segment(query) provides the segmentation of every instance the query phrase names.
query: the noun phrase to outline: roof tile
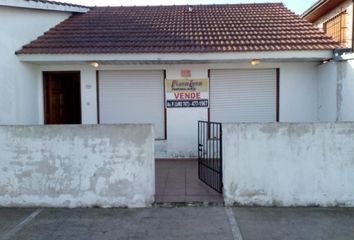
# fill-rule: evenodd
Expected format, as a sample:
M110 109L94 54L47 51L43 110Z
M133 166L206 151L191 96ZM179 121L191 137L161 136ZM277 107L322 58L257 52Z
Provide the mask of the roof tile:
M187 53L220 52L270 51L307 50L329 50L339 47L338 43L327 36L312 25L290 11L279 3L266 3L262 4L235 4L213 5L177 6L124 7L94 7L89 12L81 14L75 14L68 19L51 29L36 40L24 46L17 54L69 54L92 53ZM188 10L192 7L192 13Z

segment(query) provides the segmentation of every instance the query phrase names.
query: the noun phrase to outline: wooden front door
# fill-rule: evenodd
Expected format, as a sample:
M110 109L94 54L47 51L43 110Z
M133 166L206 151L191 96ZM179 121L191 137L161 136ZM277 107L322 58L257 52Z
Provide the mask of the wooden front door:
M80 72L44 72L44 100L45 124L81 124L81 111L80 76Z

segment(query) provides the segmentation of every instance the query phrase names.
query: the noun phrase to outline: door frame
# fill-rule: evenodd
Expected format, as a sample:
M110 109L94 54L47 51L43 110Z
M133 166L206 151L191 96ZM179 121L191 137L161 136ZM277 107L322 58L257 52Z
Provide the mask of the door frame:
M47 75L52 74L78 74L79 76L79 94L80 104L79 102L80 108L80 124L82 124L82 100L81 83L82 85L81 76L81 71L79 70L72 70L70 71L42 71L42 96L43 104L42 102L43 112L43 119L42 117L43 123L44 125L48 125L47 120L47 90L46 92L47 85L46 78L47 80Z

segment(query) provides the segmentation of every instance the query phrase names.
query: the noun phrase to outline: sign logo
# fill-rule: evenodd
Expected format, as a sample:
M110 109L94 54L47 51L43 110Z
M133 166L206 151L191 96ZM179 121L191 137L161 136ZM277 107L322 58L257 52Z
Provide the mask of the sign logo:
M173 80L165 79L166 104L167 108L193 107L208 107L209 93L209 79L191 79Z

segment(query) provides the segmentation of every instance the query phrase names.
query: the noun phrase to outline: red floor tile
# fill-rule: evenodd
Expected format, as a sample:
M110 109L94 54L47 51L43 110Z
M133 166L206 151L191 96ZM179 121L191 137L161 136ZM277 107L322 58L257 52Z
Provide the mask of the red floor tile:
M212 189L198 179L198 161L195 159L168 159L164 160L160 159L156 161L156 193L155 200L157 203L186 202L212 202L219 203L223 202L222 195Z

